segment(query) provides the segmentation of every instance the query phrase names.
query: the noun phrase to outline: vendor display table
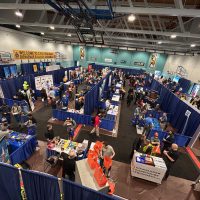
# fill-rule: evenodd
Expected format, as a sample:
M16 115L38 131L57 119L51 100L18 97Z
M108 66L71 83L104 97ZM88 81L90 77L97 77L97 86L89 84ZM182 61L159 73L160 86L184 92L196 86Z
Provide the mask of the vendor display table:
M157 131L162 130L160 126L160 124L158 120L159 119L148 117L146 118L145 119L145 123L146 125L151 124L152 124L153 127L151 127L155 130L159 130Z
M139 178L150 181L156 183L161 184L163 178L166 172L167 168L163 159L158 157L152 156L148 157L146 156L148 155L137 152L135 152L131 163L131 176Z
M60 139L59 143L54 146L51 149L51 145L48 146L47 151L47 158L53 155L61 154L63 152L67 154L68 154L71 149L74 149L76 153L76 149L79 143L75 142L73 142L69 140ZM88 140L84 140L82 143L83 147L83 154L85 157L85 153L87 150L88 144ZM61 148L64 148L64 151L61 151Z
M10 158L11 164L21 163L26 160L33 154L35 150L37 145L37 141L35 136L33 136L17 133L18 132L13 132L10 134L10 138L6 141L8 142L8 146L10 153ZM22 139L23 135L24 135L24 139ZM20 138L21 136L21 140Z
M114 105L110 105L109 109L107 113L108 115L112 115L117 116L117 115L119 112L119 106Z
M88 164L87 159L83 159L83 160L76 161L75 176L75 182L80 184L91 189L105 193L108 193L109 187L108 183L106 183L106 185L100 188L96 181L94 177L94 170L91 169Z
M120 100L120 95L113 94L115 95L112 96L112 100L111 98L113 104L114 104L118 105Z

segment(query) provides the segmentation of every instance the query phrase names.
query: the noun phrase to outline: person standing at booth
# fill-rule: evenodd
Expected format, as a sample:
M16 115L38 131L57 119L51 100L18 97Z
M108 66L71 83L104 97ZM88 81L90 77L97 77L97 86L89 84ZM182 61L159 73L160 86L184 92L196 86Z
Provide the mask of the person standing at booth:
M103 145L102 149L100 153L100 165L103 169L105 174L105 172L106 170L104 162L106 158L108 158L112 160L115 155L115 152L112 146L107 144L108 143L104 142ZM107 170L107 177L110 177L111 165L110 166Z
M163 155L164 153L163 158L167 167L167 170L165 175L164 180L168 180L167 179L170 173L172 167L179 157L178 146L178 145L174 143L171 145L171 149L168 151L164 150L163 153Z

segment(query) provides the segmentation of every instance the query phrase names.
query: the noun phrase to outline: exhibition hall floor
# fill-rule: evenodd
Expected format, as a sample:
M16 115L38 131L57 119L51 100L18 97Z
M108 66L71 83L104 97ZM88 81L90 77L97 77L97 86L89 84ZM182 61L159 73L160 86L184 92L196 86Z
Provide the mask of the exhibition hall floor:
M193 192L191 188L191 184L199 174L198 170L188 155L182 151L179 159L174 166L171 175L167 181L163 181L161 185L157 185L147 181L142 180L135 178L131 178L130 173L130 154L133 142L136 137L136 129L131 124L131 120L134 108L134 106L127 107L125 99L121 104L122 106L120 115L119 130L117 138L105 135L100 135L100 138L97 138L94 134L89 136L89 130L83 127L79 132L76 141L81 142L85 139L87 139L91 142L96 140L107 141L111 145L112 145L116 153L113 164L111 172L111 178L116 181L116 189L115 194L125 198L134 200L139 199L146 199L150 197L152 200L163 199L169 200L180 199L185 199L189 200L198 199ZM34 153L32 157L28 161L31 169L40 171L44 172L44 166L46 155L46 144L44 136L46 129L46 125L48 121L52 115L51 107L41 107L33 114L37 121L37 137L39 141L39 145L40 149ZM53 125L55 136L59 136L62 138L66 138L66 133L65 128L60 124L58 123ZM52 168L48 168L45 172L56 176L61 177L61 164L58 163L56 167Z
M192 181L186 180L181 178L173 177L175 176L170 176L167 181L163 181L161 185L158 185L150 182L135 178L131 178L130 173L130 165L128 164L116 161L113 161L113 164L111 172L111 177L116 183L116 187L115 194L126 199L133 200L145 200L151 198L151 200L175 200L173 199L182 200L196 200L199 198L197 193L194 193L191 187ZM46 142L42 141L39 141L40 149L36 151L33 155L27 162L30 166L32 170L36 170L39 171L44 172L45 162L46 146ZM61 177L62 171L60 162L57 166L52 168L48 167L45 172L55 176Z

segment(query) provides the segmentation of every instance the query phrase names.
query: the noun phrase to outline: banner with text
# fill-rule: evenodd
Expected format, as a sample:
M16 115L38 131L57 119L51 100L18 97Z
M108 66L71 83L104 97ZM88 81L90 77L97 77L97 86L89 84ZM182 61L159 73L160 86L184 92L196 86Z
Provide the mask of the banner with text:
M39 51L21 50L13 50L14 59L22 60L23 59L54 59L56 55L55 52L51 52Z

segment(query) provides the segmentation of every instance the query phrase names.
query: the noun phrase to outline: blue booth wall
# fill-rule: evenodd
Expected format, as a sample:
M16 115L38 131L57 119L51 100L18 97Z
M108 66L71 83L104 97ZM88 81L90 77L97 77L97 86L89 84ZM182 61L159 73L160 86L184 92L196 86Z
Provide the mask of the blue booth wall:
M80 59L80 46L73 46L73 59L79 61L80 65L85 66L92 62L93 63L101 64L106 65L112 65L127 68L140 68L148 70L146 71L151 71L158 70L162 72L166 62L167 58L167 54L158 54L158 56L155 68L149 68L150 61L152 53L146 52L131 51L125 50L107 48L91 47L84 46L85 51L85 55L84 59ZM135 64L135 62L140 63L138 62L144 63L144 66L140 66ZM106 62L105 59L110 59L111 62ZM114 53L115 49L117 53Z

